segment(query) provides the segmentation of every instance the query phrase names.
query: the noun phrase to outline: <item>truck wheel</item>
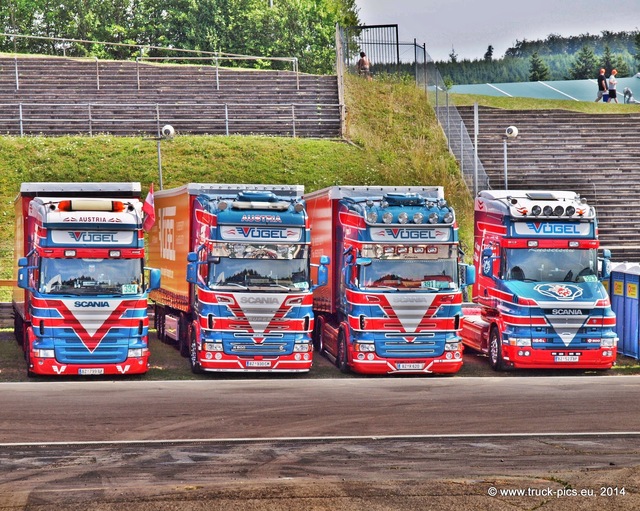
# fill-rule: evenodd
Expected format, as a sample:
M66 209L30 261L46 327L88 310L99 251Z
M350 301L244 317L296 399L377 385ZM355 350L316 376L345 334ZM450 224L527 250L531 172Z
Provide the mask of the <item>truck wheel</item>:
M489 354L490 364L492 368L496 371L500 371L504 369L504 362L502 354L502 346L501 337L496 327L491 329L489 344Z
M25 356L27 371L27 377L31 378L35 376L35 374L31 369L31 363L30 350L28 347L25 352Z
M316 352L321 353L323 349L322 332L324 324L323 320L319 317L316 317L314 324L314 329L312 335L312 340L314 348Z
M201 367L198 361L197 352L197 345L195 331L192 331L190 335L190 352L189 357L190 367L193 374L203 374L204 372Z
M185 315L181 313L179 322L178 347L181 356L185 358L190 357L190 349L188 321Z
M344 334L341 330L338 337L337 355L336 358L336 365L342 373L349 373L348 359L347 348L347 344L346 339Z
M157 337L162 343L166 342L165 329L165 318L164 309L156 307L155 315L155 319L154 319L157 332Z

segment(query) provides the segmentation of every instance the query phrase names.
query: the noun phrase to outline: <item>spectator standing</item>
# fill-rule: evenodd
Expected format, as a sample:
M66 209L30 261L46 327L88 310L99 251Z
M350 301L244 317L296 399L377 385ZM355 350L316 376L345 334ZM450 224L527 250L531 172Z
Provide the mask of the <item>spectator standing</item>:
M363 76L367 78L367 80L371 80L370 66L370 62L368 58L364 52L360 52L360 58L357 62L356 67L358 74Z
M605 70L606 69L602 68L599 75L597 79L598 89L598 93L597 97L595 101L596 102L600 101L605 93L608 89L607 83L605 75Z
M616 88L617 82L616 76L618 71L614 68L611 72L608 83L608 90L609 98L607 102L611 102L612 99L618 104L617 96L617 92Z

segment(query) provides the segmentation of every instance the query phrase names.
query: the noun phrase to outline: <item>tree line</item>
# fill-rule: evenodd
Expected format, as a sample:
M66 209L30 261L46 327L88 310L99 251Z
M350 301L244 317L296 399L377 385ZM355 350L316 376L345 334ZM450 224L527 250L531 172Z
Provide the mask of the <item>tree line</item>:
M346 26L359 24L355 0L95 0L5 0L0 3L0 30L4 33L50 38L70 39L196 50L203 52L222 52L230 54L272 57L297 57L301 71L313 73L327 73L332 71L335 60L335 23ZM133 47L61 42L43 39L0 37L0 51L9 52L64 54L71 56L95 56L102 58L124 59L140 56L140 49ZM143 51L146 56L167 56L167 52L153 47ZM278 67L278 63L273 61L257 61L257 67Z
M600 68L604 68L608 75L613 68L618 69L618 78L633 75L640 66L640 31L628 32L611 32L605 31L598 35L583 34L579 36L563 37L552 34L543 40L531 41L516 41L515 45L507 50L501 59L493 59L493 46L489 46L483 58L474 60L458 60L454 50L449 55L449 60L435 63L447 85L460 84L515 82L547 80L565 80L595 78Z

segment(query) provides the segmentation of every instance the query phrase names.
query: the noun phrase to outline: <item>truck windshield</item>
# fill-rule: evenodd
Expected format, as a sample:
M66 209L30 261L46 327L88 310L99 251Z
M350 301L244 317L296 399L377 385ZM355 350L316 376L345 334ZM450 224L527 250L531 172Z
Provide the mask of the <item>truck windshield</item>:
M551 282L578 282L597 281L597 251L593 249L551 249L529 248L527 249L505 249L503 260L503 278L509 280Z
M42 258L41 263L39 288L41 293L67 295L118 295L135 294L141 292L143 273L142 275L143 265L142 259L56 259Z
M250 259L220 258L219 261L210 264L209 287L241 287L246 289L267 288L274 290L309 290L309 280L308 259Z
M391 260L373 259L370 265L360 267L359 287L362 289L377 288L410 289L435 290L448 290L457 289L458 279L457 275L458 269L457 260L452 259L422 260L395 259Z

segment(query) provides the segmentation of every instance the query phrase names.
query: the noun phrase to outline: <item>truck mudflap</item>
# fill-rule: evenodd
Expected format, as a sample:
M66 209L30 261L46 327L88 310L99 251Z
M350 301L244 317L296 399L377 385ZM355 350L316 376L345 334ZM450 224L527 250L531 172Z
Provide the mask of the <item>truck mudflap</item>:
M149 367L149 355L147 350L147 354L141 357L132 357L128 358L121 363L113 364L64 364L59 362L54 358L39 358L35 357L33 352L30 353L29 373L36 375L75 376L130 375L147 373Z
M198 359L201 370L209 372L277 372L298 373L309 372L312 366L312 352L297 353L275 357L256 357L246 358L234 356L230 356L220 352L200 352Z
M350 366L353 371L362 374L437 374L453 374L458 372L461 368L463 364L462 349L455 351L449 351L439 357L422 359L397 359L381 358L373 353L357 353L350 361Z
M584 350L567 348L548 350L506 345L502 343L502 349L503 359L507 365L514 368L541 369L601 369L606 370L612 367L616 359L617 348L601 348L589 350Z

